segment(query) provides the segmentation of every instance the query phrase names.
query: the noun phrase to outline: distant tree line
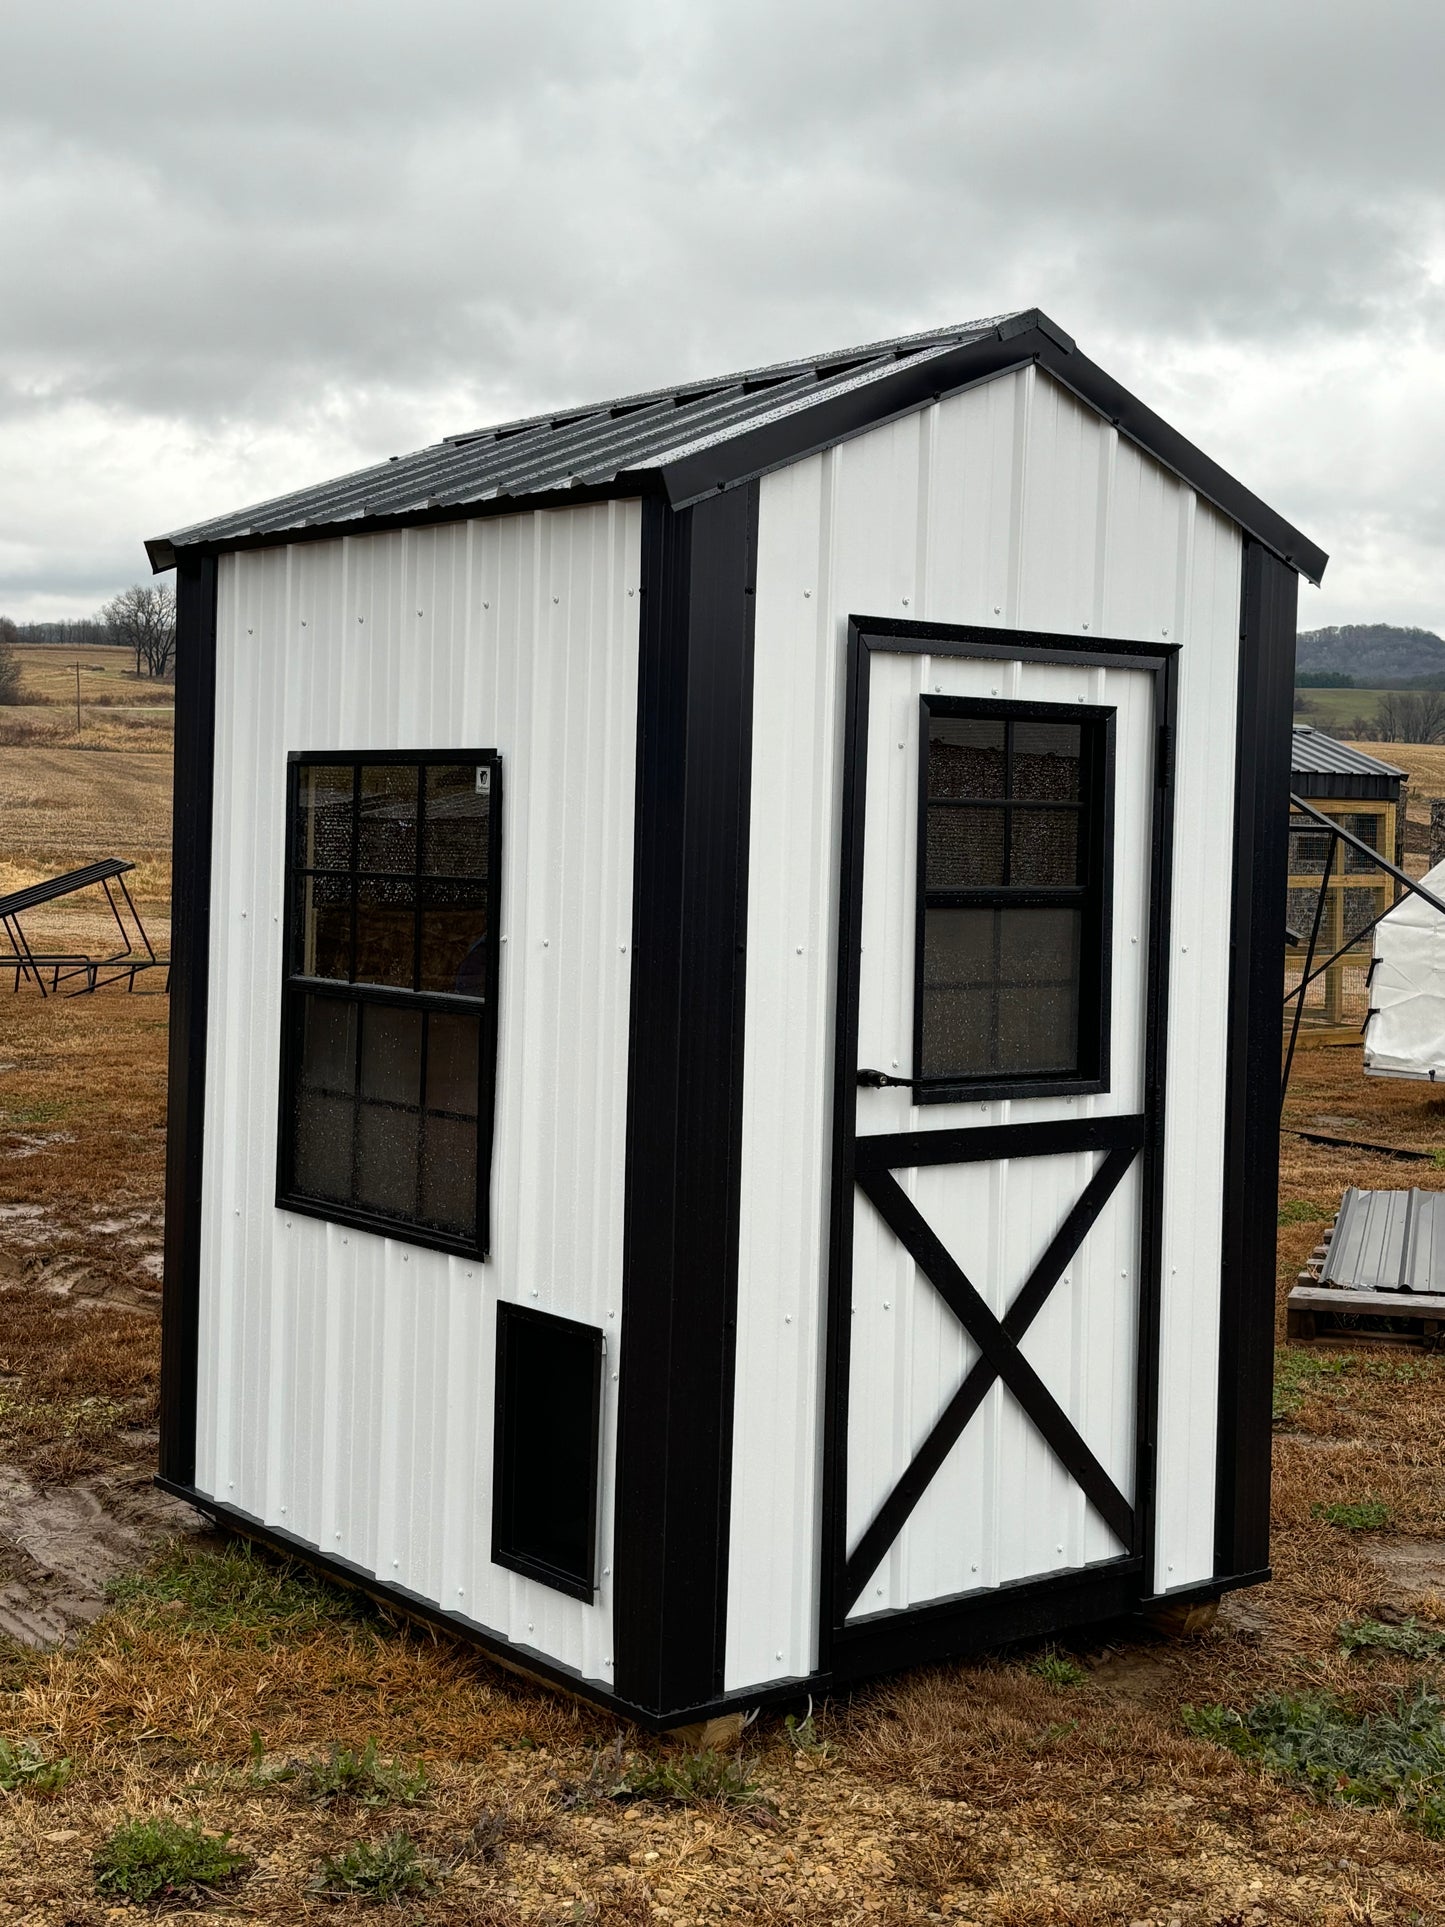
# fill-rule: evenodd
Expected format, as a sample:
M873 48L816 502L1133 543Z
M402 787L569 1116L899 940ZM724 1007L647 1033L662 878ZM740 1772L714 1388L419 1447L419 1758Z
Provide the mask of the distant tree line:
M107 603L91 618L19 624L7 617L0 617L0 705L20 702L20 665L14 651L19 644L68 647L112 646L124 649L132 656L136 677L164 678L173 673L176 644L176 601L173 586L164 582L131 586Z
M1445 691L1388 691L1381 696L1377 711L1377 741L1429 745L1445 742Z
M17 625L7 617L0 617L0 704L13 704L18 702L20 693L20 666L15 654L15 646L19 638Z

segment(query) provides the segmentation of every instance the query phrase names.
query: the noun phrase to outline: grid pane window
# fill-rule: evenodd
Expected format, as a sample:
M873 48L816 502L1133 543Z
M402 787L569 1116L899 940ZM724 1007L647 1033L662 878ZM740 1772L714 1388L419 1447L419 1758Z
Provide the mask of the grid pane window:
M493 891L499 845L500 770L494 752L446 756L293 758L280 1192L282 1203L450 1248L485 1249L483 1174L490 1156L490 1091L495 1040L497 952Z
M1106 977L1104 914L1108 882L1108 755L1111 712L933 699L924 703L916 1076L923 1085L971 1087L1103 1079Z

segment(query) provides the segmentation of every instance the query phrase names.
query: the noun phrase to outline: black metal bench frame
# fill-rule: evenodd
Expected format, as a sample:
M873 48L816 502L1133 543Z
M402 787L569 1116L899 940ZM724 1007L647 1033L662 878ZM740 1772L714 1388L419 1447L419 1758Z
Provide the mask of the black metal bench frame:
M84 982L64 995L82 995L121 981L130 993L139 974L156 968L166 972L166 989L169 982L169 961L157 956L124 878L134 867L133 863L111 857L0 897L0 929L9 941L12 955L0 958L0 970L13 972L13 994L18 994L22 981L33 980L42 997L60 993L61 986L83 977ZM21 923L22 914L97 884L103 889L119 932L123 948L101 957L80 952L38 952L32 947ZM135 930L128 930L112 885L118 887Z

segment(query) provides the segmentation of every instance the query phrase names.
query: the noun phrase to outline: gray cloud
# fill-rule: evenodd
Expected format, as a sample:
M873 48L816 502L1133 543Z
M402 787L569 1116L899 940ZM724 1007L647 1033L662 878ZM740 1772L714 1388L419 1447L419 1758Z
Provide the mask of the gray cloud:
M1182 8L1043 0L1025 12L939 0L819 0L507 6L470 0L312 0L184 9L173 0L9 11L0 24L0 273L0 606L24 610L105 593L139 571L141 536L508 414L1037 301L1117 374L1336 553L1328 589L1305 606L1312 621L1375 615L1445 624L1436 450L1445 426L1445 128L1435 102L1445 31L1438 8L1404 1L1369 18L1335 0Z

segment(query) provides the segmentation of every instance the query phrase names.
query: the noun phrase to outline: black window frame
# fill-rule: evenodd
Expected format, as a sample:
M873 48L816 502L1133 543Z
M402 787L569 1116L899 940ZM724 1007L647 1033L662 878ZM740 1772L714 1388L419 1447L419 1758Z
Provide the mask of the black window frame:
M281 1041L275 1201L276 1208L480 1262L489 1258L491 1238L490 1180L494 1143L500 966L503 787L502 757L496 748L460 748L390 750L290 751L287 758L283 913L281 949ZM292 968L299 910L297 889L300 872L294 858L294 836L300 799L300 772L304 767L450 766L469 765L488 769L487 923L484 941L485 989L483 997L308 976ZM475 1235L469 1238L422 1222L300 1192L295 1188L295 1097L300 1069L300 1034L307 996L327 997L356 1006L387 1006L477 1019L479 1034L476 1133ZM418 864L424 826L418 821ZM353 824L353 874L356 844Z
M495 1356L491 1562L590 1604L595 1599L600 1497L602 1403L605 1336L601 1328L509 1300L498 1300ZM529 1324L585 1340L591 1348L590 1408L587 1417L587 1550L583 1569L568 1569L517 1550L509 1542L515 1535L519 1506L512 1486L517 1454L526 1445L521 1430L514 1425L510 1332L517 1324Z
M913 1098L919 1104L1098 1094L1110 1089L1116 708L1111 706L932 695L921 696L917 766L916 898L914 951ZM930 1076L924 1073L925 928L929 908L1017 908L1076 905L1082 910L1078 986L1078 1071L1071 1073L1046 1072L1006 1075L990 1072L971 1077L954 1073ZM929 724L935 718L1084 725L1081 741L1080 800L1086 883L1072 886L983 885L928 888ZM1008 778L1003 799L965 803L965 807L1015 807ZM1048 806L1019 798L1019 808Z

